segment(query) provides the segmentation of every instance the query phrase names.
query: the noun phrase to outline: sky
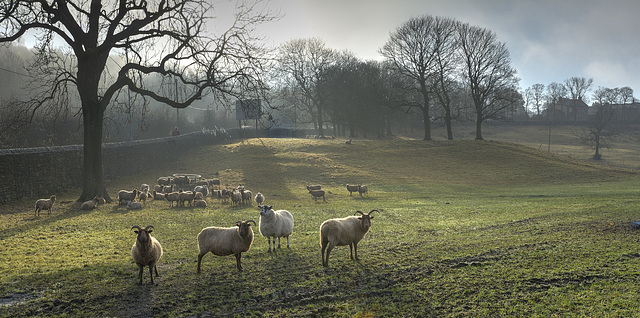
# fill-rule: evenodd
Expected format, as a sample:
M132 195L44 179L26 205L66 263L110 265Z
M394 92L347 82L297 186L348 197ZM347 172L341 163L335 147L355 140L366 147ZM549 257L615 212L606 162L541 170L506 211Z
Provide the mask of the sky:
M282 15L281 20L263 25L259 29L269 46L276 46L292 39L316 37L322 39L329 48L350 51L363 60L383 60L378 52L388 39L389 34L411 18L426 15L449 17L462 22L492 30L509 49L513 66L517 71L522 90L536 83L547 85L553 82L561 83L573 76L593 78L593 90L600 86L609 88L629 86L640 96L640 32L640 1L634 0L371 0L270 0L268 7Z

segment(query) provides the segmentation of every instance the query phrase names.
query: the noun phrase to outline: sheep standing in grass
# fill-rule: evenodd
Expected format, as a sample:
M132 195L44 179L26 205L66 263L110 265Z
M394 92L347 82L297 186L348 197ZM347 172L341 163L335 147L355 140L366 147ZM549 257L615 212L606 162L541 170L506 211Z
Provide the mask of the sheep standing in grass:
M170 192L172 193L168 193L165 195L165 199L169 202L171 207L173 207L173 202L176 202L176 207L178 206L180 197L180 193L178 192Z
M358 190L359 193L362 198L364 196L362 195L368 193L368 189L367 185L361 185Z
M150 225L144 228L140 228L139 226L134 226L130 229L137 229L135 232L137 235L136 241L132 247L131 252L132 257L139 269L139 284L142 284L143 269L145 265L149 267L151 283L154 283L153 273L154 269L156 277L159 277L157 269L157 263L163 254L161 245L155 238L150 235L153 231L154 227Z
M219 227L209 227L205 228L198 234L197 238L199 250L197 265L197 272L200 272L202 256L210 252L215 255L222 256L235 255L237 270L242 271L241 258L241 253L249 250L253 241L254 235L249 223L256 223L252 220L246 221L236 221L236 227L223 228Z
M148 198L149 197L148 188L144 190L142 190L139 194L139 200L145 205L146 205L146 201Z
M242 192L241 190L242 198L242 203L251 205L252 203L252 192L249 190L243 190Z
M349 192L350 196L352 196L352 193L355 192L359 192L360 188L360 185L351 185L347 184L346 187Z
M198 193L202 193L203 196L205 200L209 193L209 190L207 185L199 185L201 186L197 186L194 188L194 192Z
M264 203L265 199L264 195L259 192L258 192L255 197L255 201L259 207Z
M239 206L241 204L242 200L242 193L238 190L234 190L231 194L230 199L231 197L232 206L235 205Z
M51 211L53 205L56 200L56 196L52 195L49 199L38 199L35 203L35 216L39 216L41 210L47 210L50 215Z
M123 205L124 202L130 201L134 201L139 193L137 189L132 190L134 191L120 190L118 194L119 204L119 205Z
M325 201L326 201L325 195L325 191L323 190L309 190L309 192L316 201L317 201L317 198L322 197L324 202Z
M350 249L350 256L353 261L355 253L355 259L359 260L357 253L357 245L359 241L363 239L371 226L371 221L374 217L369 215L378 210L372 210L366 214L358 210L355 214L361 214L361 216L351 216L344 218L331 219L323 222L320 227L320 238L322 258L322 263L324 267L328 267L329 256L332 249L337 246L349 245Z
M258 207L261 209L259 223L259 230L262 235L267 238L269 247L267 252L271 252L271 237L273 240L273 251L276 251L275 239L278 238L278 248L280 248L280 237L287 237L287 248L289 248L289 237L292 233L294 222L293 217L290 212L283 210L273 210L273 206L263 205Z

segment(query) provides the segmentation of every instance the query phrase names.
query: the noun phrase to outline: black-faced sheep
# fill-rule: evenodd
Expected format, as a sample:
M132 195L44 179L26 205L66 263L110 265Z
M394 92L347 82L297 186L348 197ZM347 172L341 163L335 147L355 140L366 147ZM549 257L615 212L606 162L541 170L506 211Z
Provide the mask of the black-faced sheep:
M210 252L215 255L222 256L235 255L237 270L242 271L241 258L241 253L249 250L253 241L254 235L249 223L256 223L252 220L246 221L236 221L236 227L223 228L219 227L209 227L205 228L198 234L197 238L199 250L197 265L197 272L200 272L202 256Z
M275 252L276 248L275 239L278 238L278 248L280 248L280 237L287 237L287 248L289 248L289 237L292 233L294 225L294 219L290 212L283 210L273 210L273 206L263 205L258 207L261 209L259 223L259 230L262 235L268 239L268 252L271 252L271 237L273 241L273 251Z
M130 201L134 201L136 198L138 194L138 190L134 189L133 191L121 190L118 192L119 205L123 205L124 202Z
M265 199L264 195L259 192L258 192L255 197L255 201L258 205L259 206L263 204L265 200Z
M134 226L130 229L137 229L135 232L137 235L136 241L132 247L131 252L132 257L139 269L139 284L142 284L143 270L144 266L149 266L149 270L152 284L154 283L153 272L155 270L156 277L159 277L157 269L157 263L163 254L161 245L155 238L150 235L153 231L154 227L150 225L144 228L140 228L139 226Z
M317 201L317 198L322 197L324 202L325 201L326 201L325 195L325 191L323 190L309 190L309 192L316 201Z
M349 193L351 197L353 192L358 192L360 188L360 185L351 185L347 184L346 187L349 192Z
M38 199L35 203L35 215L38 216L40 215L40 211L45 210L47 210L50 215L52 207L56 200L56 196L52 195L49 199Z
M351 216L344 218L339 218L327 220L322 223L320 227L320 237L322 260L323 267L328 267L329 255L332 249L337 246L349 245L350 249L350 256L353 261L355 253L355 259L359 260L357 252L357 245L359 241L363 239L371 226L371 221L374 217L369 215L378 210L372 210L366 214L358 210L355 214L361 214L361 216Z

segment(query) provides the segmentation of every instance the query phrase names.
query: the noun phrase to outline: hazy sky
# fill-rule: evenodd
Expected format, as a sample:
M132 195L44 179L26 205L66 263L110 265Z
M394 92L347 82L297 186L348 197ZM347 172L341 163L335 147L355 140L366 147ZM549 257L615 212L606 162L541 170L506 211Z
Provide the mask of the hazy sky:
M424 0L271 0L269 6L285 15L280 21L263 26L261 31L274 46L295 38L320 38L331 48L339 50L347 49L363 60L381 59L378 51L388 39L390 33L410 18L422 15L429 15L449 17L494 31L509 48L513 64L521 80L520 85L523 89L537 83L563 82L567 78L575 76L593 78L595 86L615 87L630 86L640 97L640 1L633 0Z

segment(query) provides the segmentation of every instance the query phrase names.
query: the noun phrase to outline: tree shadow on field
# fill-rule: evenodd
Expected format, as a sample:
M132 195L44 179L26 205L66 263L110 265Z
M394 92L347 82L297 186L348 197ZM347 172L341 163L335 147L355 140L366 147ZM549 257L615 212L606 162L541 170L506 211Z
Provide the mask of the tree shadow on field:
M75 203L70 206L65 206L63 212L56 212L54 208L50 215L46 212L40 212L40 216L35 216L32 209L31 212L31 216L24 219L27 224L16 225L15 227L4 230L0 234L0 239L5 239L20 233L33 230L39 228L49 228L49 225L64 220L82 216L91 213L93 210L80 210L80 203ZM63 208L58 207L57 211L59 211Z
M252 186L264 187L268 184L270 193L277 193L279 196L292 197L291 189L287 188L287 183L285 179L287 172L283 166L281 160L276 156L276 152L267 146L259 139L262 145L256 145L246 144L242 146L242 159L234 163L238 169L241 169L246 180ZM254 196L257 192L261 192L267 196L267 202L269 199L269 193L265 193L259 189L252 189Z

